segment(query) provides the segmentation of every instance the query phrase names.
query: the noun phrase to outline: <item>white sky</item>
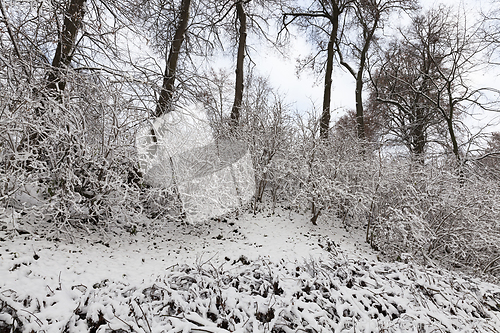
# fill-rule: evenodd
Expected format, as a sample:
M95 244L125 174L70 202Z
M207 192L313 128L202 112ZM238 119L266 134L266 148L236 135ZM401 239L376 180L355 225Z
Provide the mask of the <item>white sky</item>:
M265 52L264 60L257 65L257 69L263 76L268 76L272 84L288 97L288 100L292 103L292 107L302 114L311 110L314 104L319 111L322 107L324 80L324 73L314 73L308 70L303 71L297 77L296 68L296 62L297 58L306 56L310 53L311 47L304 38L299 37L291 41L292 45L290 47L291 53L288 59L270 50ZM332 90L332 98L331 109L334 117L337 109L355 108L354 97L354 93L355 83L353 77L342 68L335 66Z

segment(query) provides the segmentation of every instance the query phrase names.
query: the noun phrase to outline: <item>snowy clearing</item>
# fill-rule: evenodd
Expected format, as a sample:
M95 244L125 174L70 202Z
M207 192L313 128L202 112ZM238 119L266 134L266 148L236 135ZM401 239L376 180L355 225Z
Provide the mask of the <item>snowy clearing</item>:
M135 225L133 233L119 228L99 233L86 234L73 232L73 237L50 242L37 234L29 223L21 218L14 222L16 229L30 232L22 235L12 230L13 221L4 213L0 236L0 332L283 332L500 332L500 286L443 270L423 268L411 263L383 263L363 242L363 231L354 229L347 231L326 217L319 219L316 226L311 223L308 216L279 208L275 213L245 213L193 226L172 222L162 225L158 221Z

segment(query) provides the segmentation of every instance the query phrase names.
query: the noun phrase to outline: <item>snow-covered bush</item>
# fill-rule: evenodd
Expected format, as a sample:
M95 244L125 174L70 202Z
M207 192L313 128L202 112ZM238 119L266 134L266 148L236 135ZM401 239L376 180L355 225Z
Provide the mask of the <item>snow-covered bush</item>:
M345 227L366 228L366 241L393 260L399 258L410 252L414 258L427 263L438 262L448 267L464 269L473 269L500 275L500 212L497 207L500 200L500 191L497 180L473 172L474 168L462 168L460 173L455 161L449 161L443 158L430 159L423 165L404 156L390 153L392 149L360 141L348 132L333 131L328 142L318 139L317 117L296 117L296 124L289 131L289 135L269 161L253 157L258 176L267 187L257 186L258 198L269 198L259 191L271 193L275 187L282 189L280 200L282 204L304 211L310 211L313 224L321 213L321 223L329 223L334 219L339 219ZM281 138L263 130L259 138L254 141L254 154L265 151L269 143Z
M300 210L311 210L313 223L319 214L329 217L323 219L334 218L341 219L345 226L352 226L361 227L365 225L369 216L372 194L376 180L378 163L371 148L358 140L355 136L339 135L332 135L328 141L321 140L317 136L317 121L308 121L298 117L297 122L298 129L290 148L287 150L285 174L282 180L286 183L288 204Z
M247 91L247 100L244 110L241 129L239 133L247 143L251 154L255 175L256 188L253 206L255 210L259 204L268 200L274 205L279 201L283 199L282 195L286 189L284 179L286 175L286 165L288 161L288 152L292 147L292 142L295 130L292 124L289 108L285 103L282 96L275 92L265 78L252 76L249 80L249 85Z
M68 83L68 89L59 96L46 96L41 93L13 93L1 100L2 114L0 118L0 144L2 148L0 174L2 181L1 196L2 204L26 212L30 210L36 213L40 218L54 222L52 231L65 231L69 227L89 223L105 225L111 221L125 221L135 210L140 211L141 177L137 173L133 128L140 118L132 113L132 106L122 99L113 86L100 86L99 77L72 75L72 81Z
M428 263L433 260L454 268L475 269L493 274L500 274L500 255L500 213L497 206L500 201L500 192L497 183L487 178L467 173L457 173L453 163L443 163L439 165L429 164L425 166L413 164L407 161L390 160L385 163L386 167L381 172L380 182L375 196L376 208L373 213L373 225L370 231L370 240L374 246L394 258L405 252L415 253L415 257Z

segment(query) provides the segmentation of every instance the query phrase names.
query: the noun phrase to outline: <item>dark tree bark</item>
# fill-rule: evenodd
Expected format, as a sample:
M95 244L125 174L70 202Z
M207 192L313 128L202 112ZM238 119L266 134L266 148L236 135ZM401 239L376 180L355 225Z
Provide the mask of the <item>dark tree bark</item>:
M447 118L446 121L447 121L447 125L450 136L450 139L452 143L452 149L453 153L458 161L461 161L461 158L458 143L455 133L453 122L453 119L451 118Z
M411 107L409 111L410 119L412 125L410 129L410 144L411 148L410 150L415 160L424 165L425 160L424 155L427 144L427 129L434 124L436 116L434 116L430 106L423 97L424 94L430 94L429 89L431 70L431 63L423 59L424 63L422 65L421 73L418 77L420 78L421 84L418 88L417 93L412 95L415 97L411 104Z
M60 101L62 91L64 91L66 84L64 71L69 68L77 45L77 36L81 28L85 12L86 4L86 0L70 0L64 13L64 17L62 29L59 34L59 39L51 67L47 72L45 76L47 83L46 87L37 93L41 99L40 105L35 110L36 117L41 118L42 131L30 129L22 138L16 149L19 151L25 151L30 149L30 147L38 147L41 141L46 138L45 128L46 124L43 118L50 104L48 101L50 97ZM41 159L46 158L46 152L39 152ZM28 161L27 168L31 168L31 162Z
M354 2L354 24L358 27L361 38L359 43L356 41L339 41L338 50L341 65L345 67L353 77L356 83L355 93L356 113L356 128L358 138L365 139L366 135L364 111L362 94L364 85L364 79L370 47L374 41L376 31L383 25L384 17L386 21L389 13L395 10L412 10L416 8L416 4L414 0L358 0ZM357 67L353 68L344 59L340 42L345 43L349 53L353 49L357 50Z
M455 93L453 85L454 77L456 75L449 75L445 77L443 71L439 71L440 75L441 75L444 82L445 87L445 96L443 96L443 100L446 100L446 103L441 103L439 94L435 102L435 106L440 112L444 118L452 146L452 151L457 161L461 162L462 159L460 153L459 146L455 131L454 118L458 110L457 106L459 101L453 98ZM461 79L463 78L455 78L455 80ZM455 74L453 70L452 69L452 73Z
M371 26L366 24L366 18L359 15L358 19L361 25L363 38L361 48L359 55L359 63L356 71L344 59L341 51L340 50L340 46L338 46L341 65L345 67L354 78L356 83L355 92L356 120L356 131L358 138L365 139L366 137L364 119L364 112L362 95L364 84L364 77L363 77L366 67L366 63L369 50L374 37L375 31L379 28L380 13L376 13L373 17L373 21Z
M313 4L307 8L297 11L296 8L291 8L290 12L284 13L283 25L286 30L288 25L295 21L303 28L307 30L311 26L317 29L317 35L313 36L318 44L319 52L325 51L321 34L329 30L328 42L326 51L325 76L322 110L319 126L321 140L328 140L331 114L330 106L331 102L332 76L339 31L339 17L348 10L354 0L330 0L326 1L322 0L313 2ZM291 18L287 23L287 17Z
M363 71L361 67L356 76L356 86L355 95L356 115L357 131L357 135L359 139L365 139L366 137L365 129L364 112L363 102L362 97L362 93L364 84L363 79ZM364 70L364 65L363 68Z
M337 37L338 27L338 15L334 15L334 19L332 23L332 29L327 49L327 59L325 75L324 91L323 100L323 105L322 114L320 122L320 138L326 140L328 139L331 114L330 110L331 100L332 81L333 65L334 58L335 52L335 42Z
M236 70L235 96L233 106L231 112L231 121L233 126L237 126L239 122L240 118L241 108L243 96L244 86L244 60L246 49L247 27L247 19L243 1L241 0L236 2L236 8L237 18L239 22L239 37L237 57Z
M182 0L180 12L180 16L172 43L170 47L167 63L165 69L162 87L155 112L155 116L159 117L164 114L170 112L172 108L172 101L174 90L177 66L180 50L184 41L189 19L189 12L191 0Z
M430 88L430 84L436 79L430 55L429 46L424 38L421 43L414 45L408 41L394 42L392 47L385 52L382 63L377 69L375 74L371 76L372 80L372 96L376 99L378 111L386 124L386 130L396 136L398 141L404 144L408 149L414 160L423 164L425 150L428 143L427 134L429 128L437 123L437 116L432 104L423 97L434 95Z
M66 83L61 72L61 71L70 66L74 53L77 40L76 41L77 35L81 27L85 12L86 0L71 0L65 13L63 25L63 28L60 34L55 55L52 62L52 69L47 74L49 94L55 91L61 92L65 89Z

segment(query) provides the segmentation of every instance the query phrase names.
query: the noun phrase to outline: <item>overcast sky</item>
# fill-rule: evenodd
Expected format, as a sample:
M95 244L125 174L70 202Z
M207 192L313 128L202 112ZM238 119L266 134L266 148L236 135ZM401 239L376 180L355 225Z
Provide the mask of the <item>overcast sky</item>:
M287 59L270 49L264 48L259 50L258 58L253 60L259 61L256 66L258 73L269 78L274 87L278 88L281 92L286 95L294 110L304 113L312 109L313 103L319 112L322 107L324 73L318 75L308 71L302 72L298 78L296 72L296 59L300 56L306 56L311 48L304 39L299 36L293 40L290 49L290 55ZM355 108L354 93L355 85L354 78L339 66L335 66L332 90L332 101L331 106L333 122L347 110ZM489 0L465 0L461 1L447 0L422 0L421 2L424 8L429 8L439 3L452 4L462 3L466 8L479 8L493 2ZM470 119L467 124L472 127L482 126L485 122L489 122L492 118L500 116L498 114L489 113L489 114ZM493 76L486 73L476 75L477 79L495 84L499 76ZM495 130L500 132L500 126L496 126ZM391 22L393 26L398 23Z

